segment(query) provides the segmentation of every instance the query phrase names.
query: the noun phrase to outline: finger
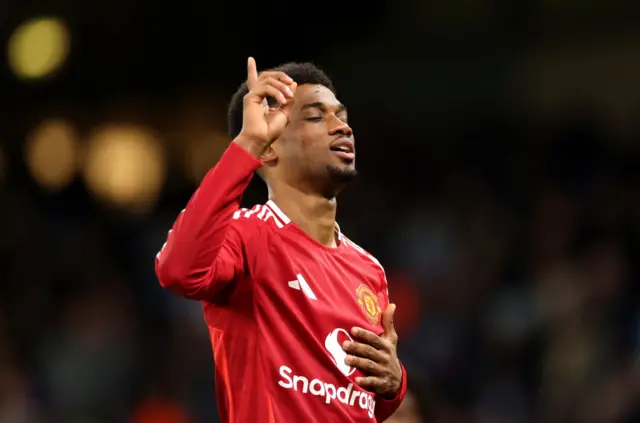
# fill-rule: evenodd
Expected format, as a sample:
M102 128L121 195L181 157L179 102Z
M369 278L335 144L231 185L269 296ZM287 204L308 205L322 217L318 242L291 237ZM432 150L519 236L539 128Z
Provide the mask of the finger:
M254 99L261 103L267 97L272 97L276 99L280 104L286 104L287 100L284 95L280 90L273 86L265 84L259 84L247 94L246 99Z
M378 363L385 363L387 355L367 344L346 341L343 345L343 349L347 352L355 356L367 358L372 360Z
M288 112L286 112L286 106L281 108L271 108L268 113L267 118L269 122L269 127L274 129L274 138L268 141L273 141L281 132L285 128L289 121Z
M367 376L365 377L356 377L355 381L357 385L371 392L383 392L386 386L386 382L384 378L379 377L375 376Z
M356 327L352 329L352 333L355 337L369 345L379 350L386 350L388 347L385 340L379 336L372 332L364 329Z
M289 86L277 79L272 77L268 77L261 82L275 87L282 92L285 97L292 98L293 98L294 94L292 90Z
M258 78L257 67L254 57L249 57L247 63L247 85L250 91L256 86L258 82Z
M294 84L294 80L285 73L284 72L274 71L265 71L260 74L259 78L262 80L269 78L273 78L282 82L288 85Z
M345 363L360 370L365 373L369 375L376 375L380 376L385 374L385 368L379 364L369 359L365 358L348 355L345 359Z
M397 336L394 325L394 314L396 309L396 305L392 303L387 306L382 316L383 337L394 342L397 338Z

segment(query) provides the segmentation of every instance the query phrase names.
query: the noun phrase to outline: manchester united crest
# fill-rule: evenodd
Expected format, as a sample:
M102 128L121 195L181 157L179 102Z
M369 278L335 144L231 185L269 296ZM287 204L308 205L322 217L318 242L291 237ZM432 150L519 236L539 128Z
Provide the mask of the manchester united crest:
M362 307L370 322L374 324L378 323L380 319L381 308L379 305L379 301L377 296L368 286L364 285L360 285L356 291L358 304Z

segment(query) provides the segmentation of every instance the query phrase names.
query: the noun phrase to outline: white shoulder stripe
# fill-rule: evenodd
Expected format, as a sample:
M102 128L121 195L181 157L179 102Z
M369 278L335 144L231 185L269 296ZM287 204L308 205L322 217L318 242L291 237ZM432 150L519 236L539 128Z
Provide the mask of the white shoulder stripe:
M286 215L276 204L276 203L271 200L269 200L266 204L266 206L270 208L280 219L286 225L290 223L290 219Z
M242 208L234 212L233 219L237 220L238 219L243 218L247 219L254 216L260 220L267 222L270 218L278 228L283 228L284 226L273 211L265 205L257 205L250 209Z
M367 252L348 238L346 236L342 235L342 239L345 243L347 245L352 247L356 250L363 255L368 258L381 269L386 281L386 273L383 266L382 265L375 257Z

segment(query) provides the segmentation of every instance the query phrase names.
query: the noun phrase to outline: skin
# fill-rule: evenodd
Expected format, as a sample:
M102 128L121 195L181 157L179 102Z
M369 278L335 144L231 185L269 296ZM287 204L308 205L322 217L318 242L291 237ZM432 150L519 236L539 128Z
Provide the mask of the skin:
M243 128L234 142L264 163L260 171L268 186L270 198L304 231L321 244L331 247L337 247L336 230L336 197L348 181L356 175L355 160L346 159L330 149L336 141L354 142L353 132L347 121L346 109L329 89L323 86L307 84L299 86L285 73L268 71L258 74L255 60L249 57L247 83L250 92L244 97L243 110ZM342 347L350 354L345 358L346 363L363 371L368 376L356 379L356 383L365 389L388 398L394 398L400 390L402 379L402 371L397 355L397 334L393 325L394 304L390 304L382 315L383 334L379 336L362 328L351 329L356 342L346 342ZM266 101L268 97L277 99L278 105L271 108Z
M282 183L296 187L307 195L321 195L327 200L333 200L341 189L356 175L355 160L345 160L330 149L332 142L342 139L347 139L355 144L352 130L347 121L347 110L329 89L320 85L302 85L297 88L294 98L285 106L288 112L289 120L281 135L274 142L267 154L263 155L263 161L266 165L265 176L270 188Z
M316 85L302 85L296 87L294 96L283 106L288 118L288 123L279 136L262 155L263 166L262 174L269 188L269 197L277 203L290 218L312 237L322 244L336 248L335 225L337 205L336 196L356 174L355 160L345 160L329 148L331 144L340 139L347 139L354 143L353 132L347 121L347 110L327 87Z

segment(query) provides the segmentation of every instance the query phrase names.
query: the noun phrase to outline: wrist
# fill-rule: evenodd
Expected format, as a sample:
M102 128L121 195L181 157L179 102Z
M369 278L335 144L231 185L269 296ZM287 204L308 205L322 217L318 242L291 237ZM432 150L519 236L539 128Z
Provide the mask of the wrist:
M403 385L399 385L398 388L392 391L384 393L385 394L380 394L380 397L385 400L390 401L395 400L399 395L401 391L401 386Z
M265 150L264 143L255 140L249 137L240 134L232 141L253 156L259 160Z

